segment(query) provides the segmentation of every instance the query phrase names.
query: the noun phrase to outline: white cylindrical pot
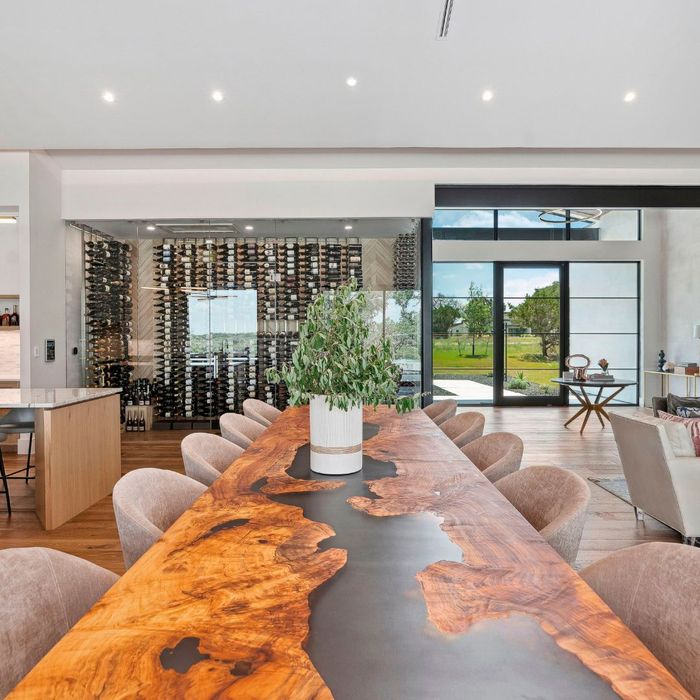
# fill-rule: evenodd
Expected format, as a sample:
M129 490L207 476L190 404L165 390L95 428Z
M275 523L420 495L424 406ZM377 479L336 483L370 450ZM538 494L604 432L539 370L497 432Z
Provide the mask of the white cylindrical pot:
M363 422L362 405L355 406L346 411L336 408L330 409L323 394L310 399L310 467L312 471L323 474L338 475L354 473L362 469L362 448Z

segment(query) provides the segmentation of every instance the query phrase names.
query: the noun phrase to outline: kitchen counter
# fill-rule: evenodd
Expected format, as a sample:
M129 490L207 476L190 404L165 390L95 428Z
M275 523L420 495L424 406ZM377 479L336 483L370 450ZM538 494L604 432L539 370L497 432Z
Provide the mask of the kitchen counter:
M45 409L49 410L98 399L117 394L121 392L121 388L60 388L54 389L34 388L26 389L0 389L0 408L26 408Z

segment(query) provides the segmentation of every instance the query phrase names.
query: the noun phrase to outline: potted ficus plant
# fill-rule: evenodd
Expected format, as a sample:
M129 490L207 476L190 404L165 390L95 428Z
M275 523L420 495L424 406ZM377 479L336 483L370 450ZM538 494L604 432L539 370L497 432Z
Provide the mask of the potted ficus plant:
M334 292L319 296L308 307L306 320L300 327L298 344L289 364L267 370L267 380L273 383L284 382L288 388L290 405L310 404L310 466L313 471L326 474L348 474L362 469L362 405L394 404L399 412L411 410L414 405L414 396L397 397L401 371L395 363L391 341L385 338L375 344L369 341L370 328L365 316L368 301L366 293L358 290L354 280L348 285L339 286Z

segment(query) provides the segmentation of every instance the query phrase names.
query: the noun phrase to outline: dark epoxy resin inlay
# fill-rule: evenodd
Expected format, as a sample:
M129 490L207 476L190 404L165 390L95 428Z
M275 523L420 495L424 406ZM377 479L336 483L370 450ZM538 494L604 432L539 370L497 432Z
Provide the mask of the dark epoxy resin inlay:
M287 471L295 479L345 482L341 488L303 493L265 494L274 502L301 507L308 519L329 524L337 534L318 544L320 550L336 547L347 550L348 564L310 596L310 631L306 651L336 699L349 698L529 698L596 698L617 697L609 686L571 655L559 648L534 620L526 619L478 623L466 634L455 636L442 635L427 619L426 605L415 575L430 564L442 560L462 561L462 552L439 527L439 519L431 513L385 517L372 516L353 508L346 500L352 496L376 497L363 482L396 476L396 465L364 455L362 472L336 477L317 474L309 470L309 444L302 446ZM378 426L365 424L365 438L378 433ZM265 479L255 485L256 490L265 485Z

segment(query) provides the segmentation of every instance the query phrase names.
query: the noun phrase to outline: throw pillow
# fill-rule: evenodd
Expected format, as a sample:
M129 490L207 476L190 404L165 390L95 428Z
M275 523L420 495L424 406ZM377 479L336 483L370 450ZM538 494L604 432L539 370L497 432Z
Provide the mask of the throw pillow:
M669 393L667 397L667 411L672 414L677 415L679 407L696 408L700 409L700 398L683 397Z
M700 457L700 418L684 418L661 411L659 411L659 418L663 420L682 424L688 432L693 443L695 451L695 456Z
M676 415L685 418L700 418L700 408L694 408L681 406L676 409Z

